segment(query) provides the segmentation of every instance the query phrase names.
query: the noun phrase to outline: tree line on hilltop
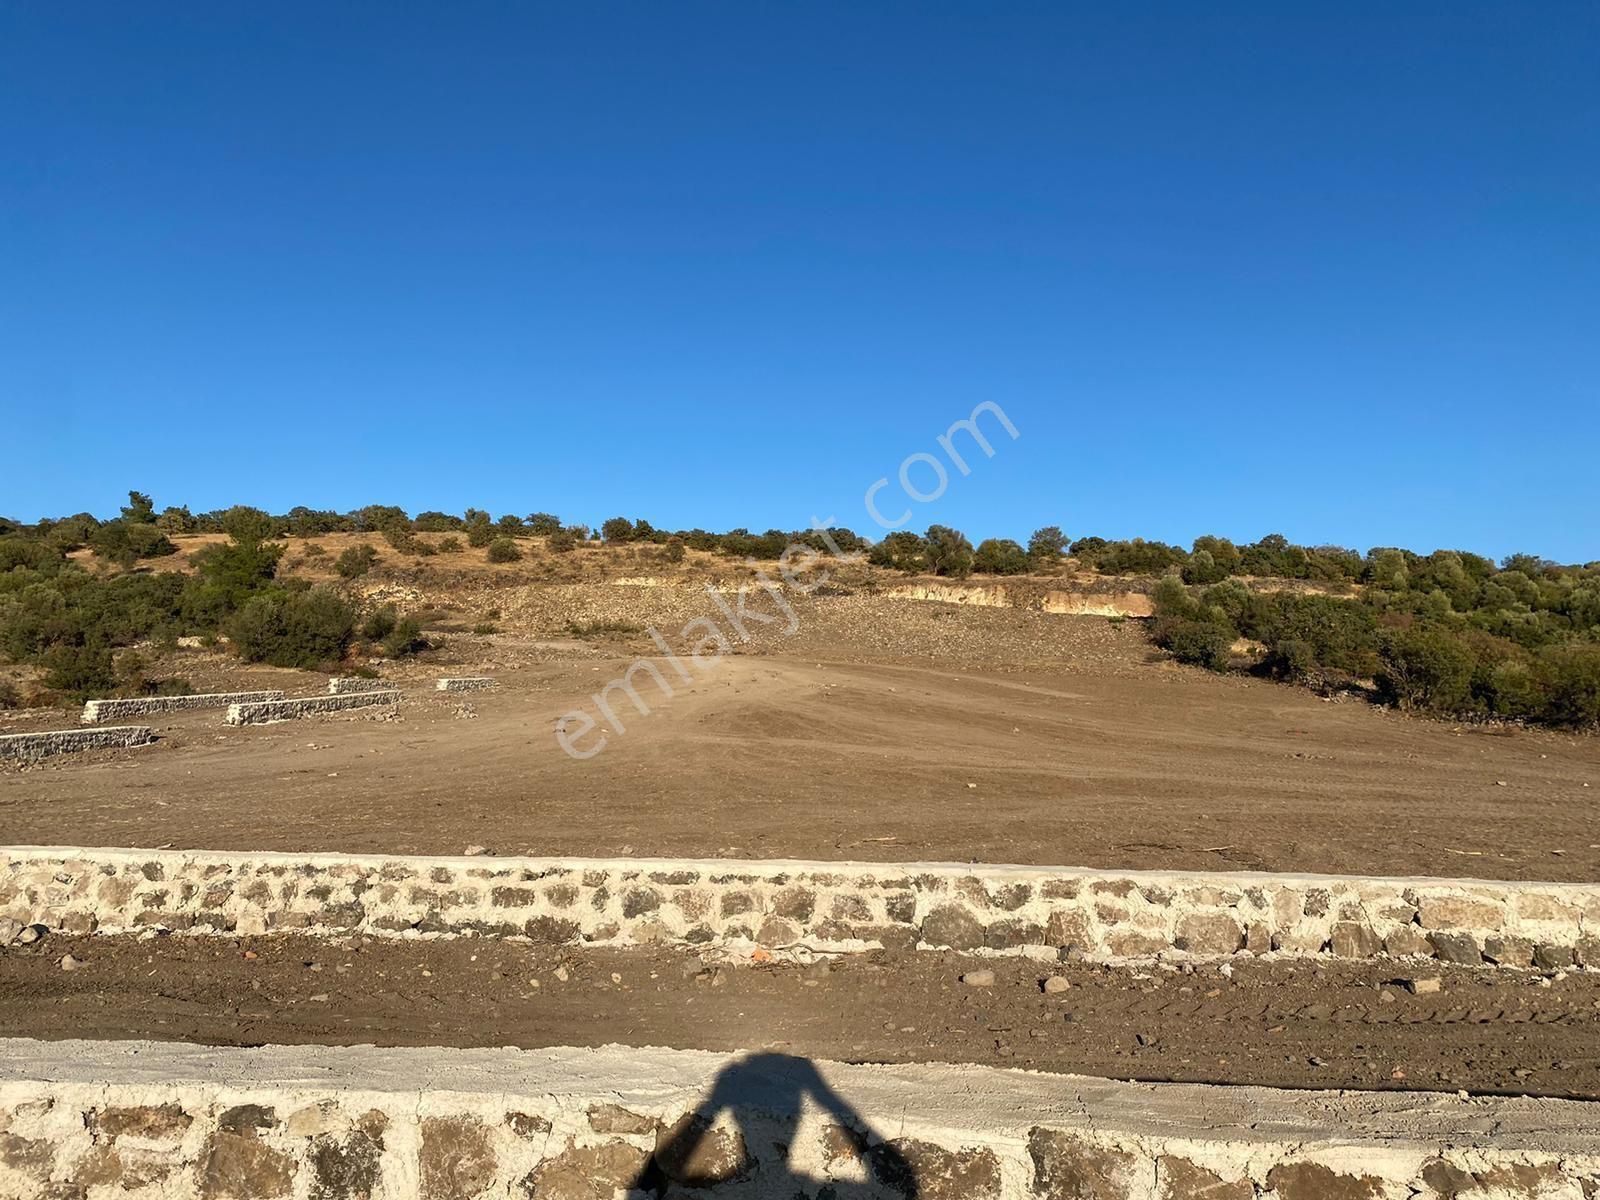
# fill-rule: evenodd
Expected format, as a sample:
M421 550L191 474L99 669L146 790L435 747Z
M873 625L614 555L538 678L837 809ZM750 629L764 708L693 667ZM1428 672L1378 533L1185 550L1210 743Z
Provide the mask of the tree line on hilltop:
M42 664L47 686L69 697L157 687L139 677L137 660L111 652L139 641L223 633L243 658L296 667L337 662L362 638L394 657L428 645L416 623L386 608L365 612L343 589L313 585L279 570L287 539L346 532L378 533L398 553L423 557L475 547L494 563L520 560L524 539L537 538L556 553L595 543L658 546L665 562L681 562L690 549L742 559L777 560L796 543L821 554L860 555L882 569L941 576L1057 574L1068 564L1105 575L1158 576L1152 637L1175 657L1216 671L1244 670L1325 689L1366 688L1384 702L1456 717L1496 717L1572 727L1600 721L1600 564L1562 565L1524 553L1496 562L1470 552L1299 546L1274 533L1243 546L1217 536L1198 537L1189 548L1141 539L1068 538L1058 526L1041 527L1024 543L1002 537L973 542L951 526L891 532L874 543L849 530L661 530L645 520L611 517L594 530L547 513L493 516L485 511L408 513L397 506L372 505L344 514L299 506L280 516L243 506L196 515L183 506L157 510L147 494L129 492L129 504L107 521L86 513L27 525L0 517L0 653L11 661ZM176 553L172 535L223 534L227 539L193 553L194 573L139 571L138 563ZM331 563L337 575L352 580L371 570L379 555L365 543L348 548ZM84 547L120 572L89 572L67 557ZM1301 590L1249 587L1251 579L1305 581Z

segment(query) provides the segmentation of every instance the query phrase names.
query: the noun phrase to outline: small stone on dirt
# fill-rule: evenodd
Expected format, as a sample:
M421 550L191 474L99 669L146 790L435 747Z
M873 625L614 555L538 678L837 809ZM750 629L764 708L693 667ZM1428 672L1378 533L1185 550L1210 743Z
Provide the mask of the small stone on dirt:
M16 936L15 940L18 944L25 945L34 944L42 939L48 931L44 925L32 924L23 928Z
M995 973L987 968L968 972L961 976L961 982L972 987L986 987L993 986L995 982Z
M1069 980L1061 976L1050 976L1043 981L1042 988L1046 994L1059 994L1068 991L1072 986Z
M83 960L78 959L70 953L63 956L59 962L60 969L64 971L73 971L84 965Z
M486 847L481 845L473 844L467 846L464 851L464 855L473 857L490 855L491 851Z
M1413 995L1438 994L1441 990L1441 981L1436 977L1424 978L1406 979L1399 982Z

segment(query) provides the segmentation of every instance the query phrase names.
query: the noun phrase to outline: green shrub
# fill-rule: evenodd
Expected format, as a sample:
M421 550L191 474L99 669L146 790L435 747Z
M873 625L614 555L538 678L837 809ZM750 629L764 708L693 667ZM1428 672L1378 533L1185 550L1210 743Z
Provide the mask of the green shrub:
M673 536L668 539L662 551L662 556L666 562L673 564L682 563L686 556L686 549L684 541L681 537Z
M561 528L561 523L558 517L553 514L537 512L526 517L526 523L530 532L538 536L550 536L558 532Z
M1182 577L1187 584L1212 584L1221 582L1228 577L1229 571L1219 563L1210 551L1202 549L1192 551L1188 560L1182 567Z
M420 623L414 618L409 617L399 620L382 641L382 647L386 655L391 658L399 658L415 654L430 647L430 643L423 635Z
M1592 643L1578 643L1569 645L1549 647L1542 655L1541 664L1549 680L1549 701L1542 718L1553 724L1574 727L1590 726L1600 721L1600 645Z
M1266 644L1267 651L1261 666L1268 674L1290 679L1306 679L1310 674L1304 667L1308 655L1318 674L1356 679L1368 679L1378 670L1378 633L1374 611L1358 602L1323 596L1279 594L1268 600L1261 629L1243 631Z
M1068 544L1068 540L1060 527L1048 526L1035 530L1028 542L1027 555L1036 569L1047 569L1057 565Z
M1380 697L1402 708L1423 708L1443 713L1460 713L1470 710L1471 686L1477 658L1458 636L1440 629L1414 628L1389 633L1383 639L1376 679Z
M473 632L475 636L488 636L498 633L498 628L493 622L480 622L474 626Z
M166 556L176 552L176 547L155 524L118 519L100 525L90 536L89 543L98 558L115 563L125 568L132 567L137 560Z
M1173 567L1181 566L1188 556L1181 548L1160 542L1136 538L1131 540L1104 543L1093 553L1093 565L1098 572L1106 574L1163 574ZM1075 554L1079 543L1074 543Z
M43 662L46 669L43 682L46 687L76 702L99 696L107 696L117 689L118 681L111 652L106 646L83 646L57 645L44 655Z
M489 545L497 536L495 528L491 522L487 513L479 510L469 510L466 526L468 545L474 548L481 548Z
M346 548L335 560L334 569L341 578L352 580L367 574L378 560L377 552L370 545L362 544Z
M1231 663L1231 648L1236 636L1235 631L1226 625L1211 621L1177 618L1166 618L1157 622L1156 641L1182 662L1196 664L1218 672L1227 670Z
M461 518L436 511L418 513L412 524L417 532L443 533L460 529L463 523Z
M1284 680L1296 682L1309 682L1319 675L1319 665L1316 648L1313 644L1305 639L1291 636L1278 639L1270 647L1262 665L1266 672Z
M0 710L6 710L18 708L22 706L20 694L14 682L5 678L0 678Z
M1157 617L1179 620L1197 620L1203 609L1177 575L1166 575L1159 580L1152 593L1152 602Z
M635 539L635 527L633 522L624 517L616 517L605 520L601 527L601 534L605 541L609 543L629 542Z
M975 555L971 544L965 535L954 529L943 525L929 526L924 536L924 562L932 574L962 578L970 574L973 568Z
M547 542L549 549L558 553L567 553L576 549L578 541L576 534L570 529L561 529L551 534Z
M399 619L396 609L391 605L385 605L370 613L363 622L361 629L361 635L365 640L374 642L383 641L395 628Z
M979 572L990 574L1011 575L1027 573L1031 565L1029 556L1016 541L1008 539L987 539L978 545L973 561L973 568Z
M500 537L495 539L488 545L487 558L490 563L507 563L521 560L523 556L522 552L510 537Z
M412 528L412 523L406 511L398 506L386 505L366 505L353 514L356 528L362 531L376 531L380 532L397 531L409 532Z
M254 597L227 622L226 631L237 653L247 661L261 661L284 667L314 668L343 658L356 634L357 613L352 603L328 588L313 588L298 593L277 589Z
M1100 552L1110 544L1106 539L1095 536L1089 536L1073 541L1069 547L1069 553L1082 565L1093 569L1096 565Z
M459 553L462 549L462 543L457 537L451 536L447 536L440 539L437 549L441 553Z

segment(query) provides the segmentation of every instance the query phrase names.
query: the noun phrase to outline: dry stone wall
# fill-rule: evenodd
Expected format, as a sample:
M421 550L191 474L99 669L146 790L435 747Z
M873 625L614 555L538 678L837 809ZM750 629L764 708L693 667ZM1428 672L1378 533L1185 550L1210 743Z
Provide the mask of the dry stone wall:
M281 699L286 694L281 689L224 693L87 700L81 718L82 725L93 725L109 719L145 714L208 708L226 707L233 704Z
M151 728L144 726L119 726L17 734L0 736L0 759L14 759L30 762L55 755L98 749L125 748L147 744L153 740Z
M439 678L436 683L436 690L443 692L464 692L490 689L495 687L497 681L490 677L475 676L473 677L449 677Z
M384 689L384 685L376 680L357 677L336 677L329 680L327 695L339 695L357 693L365 693Z
M36 1042L0 1040L0 1195L17 1200L96 1199L132 1193L150 1200L311 1197L317 1200L579 1200L669 1194L740 1200L828 1196L838 1200L1471 1200L1592 1198L1600 1184L1600 1120L1594 1103L1137 1084L961 1066L847 1066L765 1053L733 1058L708 1053L620 1047L547 1051L275 1047L251 1050L155 1043Z
M229 706L224 722L229 725L263 724L361 707L398 704L402 695L398 690L386 689L346 694L336 694L235 704Z
M257 933L285 929L388 935L477 935L526 938L542 943L740 945L777 951L948 948L971 952L1108 959L1165 956L1216 958L1243 952L1354 958L1424 956L1451 962L1551 969L1600 965L1600 885L1226 873L1124 872L1042 867L794 862L767 860L602 860L474 857L440 858L47 848L0 848L0 915L53 928Z

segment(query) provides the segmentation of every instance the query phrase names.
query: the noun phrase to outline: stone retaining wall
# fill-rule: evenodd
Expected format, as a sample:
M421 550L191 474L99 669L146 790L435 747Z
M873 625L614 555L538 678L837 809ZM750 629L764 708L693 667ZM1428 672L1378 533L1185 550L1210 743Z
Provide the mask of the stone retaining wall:
M356 677L336 677L329 680L327 695L339 695L357 693L365 693L384 689L384 685L379 680Z
M444 692L463 692L489 689L497 686L497 681L490 677L445 677L437 680L436 690Z
M149 1200L312 1197L316 1200L599 1200L613 1196L693 1195L740 1200L828 1196L836 1200L1405 1200L1590 1198L1600 1189L1600 1114L1593 1103L1388 1093L1365 1094L1132 1083L964 1066L848 1066L765 1053L734 1058L709 1053L620 1047L536 1051L287 1047L237 1049L144 1042L103 1043L0 1040L0 1194L22 1200L136 1194Z
M151 728L144 726L120 726L43 732L0 735L0 758L20 759L29 762L55 755L95 749L126 748L147 744L153 740Z
M229 706L224 722L229 725L261 724L293 719L328 712L369 706L398 704L402 695L398 690L388 689L346 694L335 694L237 704Z
M208 708L226 707L232 704L282 699L285 694L283 690L265 690L223 693L90 700L86 702L81 718L81 724L92 725L107 719L153 713Z
M1229 873L1132 872L1040 867L721 860L446 858L52 848L0 848L0 915L74 931L156 929L248 933L285 929L389 935L469 934L608 945L662 943L849 951L948 947L964 951L1110 959L1168 955L1213 958L1244 951L1365 958L1385 954L1547 969L1600 965L1600 885Z

